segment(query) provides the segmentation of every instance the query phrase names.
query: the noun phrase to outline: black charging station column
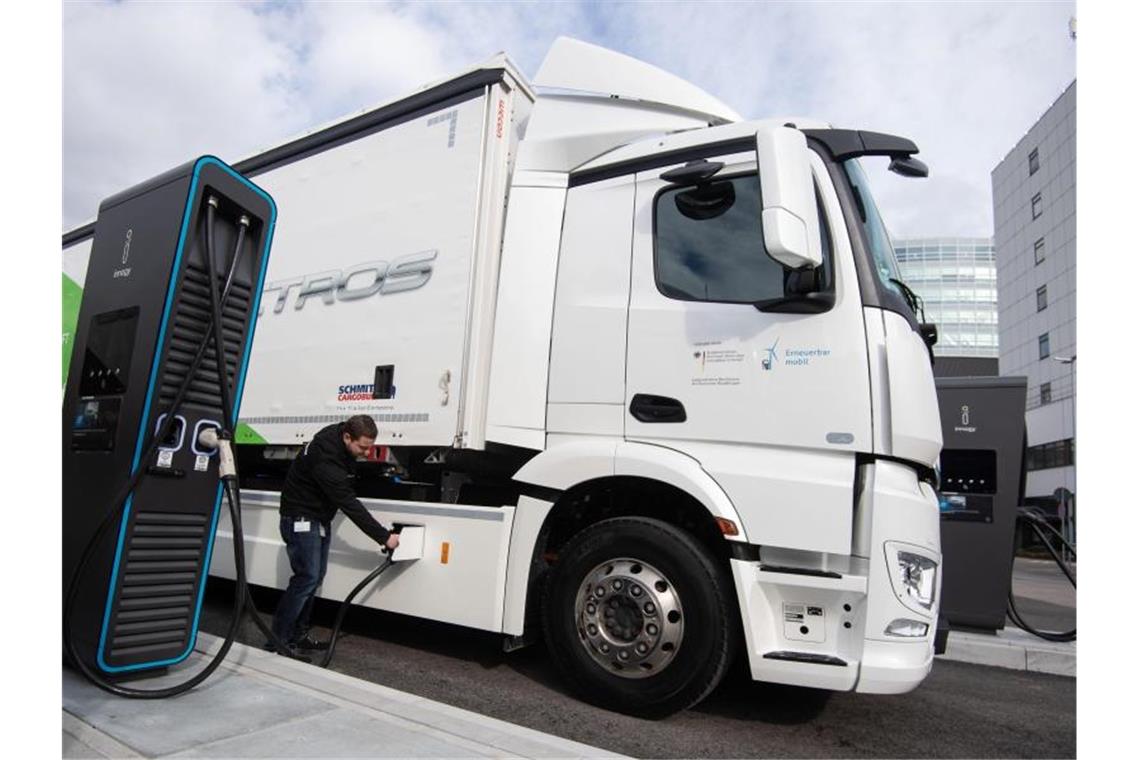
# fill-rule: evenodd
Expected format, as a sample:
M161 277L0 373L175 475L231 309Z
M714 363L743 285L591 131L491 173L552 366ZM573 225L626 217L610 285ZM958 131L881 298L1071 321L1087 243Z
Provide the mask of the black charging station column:
M940 471L941 538L944 570L940 610L951 626L997 630L1003 628L1011 582L1012 556L1017 509L1024 493L1024 473L1026 377L954 377L936 378L943 437Z
M217 451L199 437L204 429L222 427L223 407L213 335L211 287L220 299L229 274L228 297L221 304L225 373L235 408L226 428L234 428L277 212L271 196L216 158L205 156L103 201L99 209L63 405L63 579L65 599L84 551L91 553L75 593L70 630L78 657L108 677L170 665L185 659L192 649L222 496ZM113 524L107 517L119 509L125 487L140 469L145 471ZM171 416L174 422L152 455L142 458ZM211 225L214 245L213 278L206 248ZM111 526L93 543L102 524ZM170 408L184 388L182 404Z

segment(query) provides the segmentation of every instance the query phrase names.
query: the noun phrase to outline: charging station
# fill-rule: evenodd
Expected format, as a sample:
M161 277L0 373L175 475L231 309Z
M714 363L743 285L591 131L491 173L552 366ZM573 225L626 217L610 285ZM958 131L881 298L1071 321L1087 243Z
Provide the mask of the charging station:
M1012 558L1017 510L1024 497L1024 475L1026 377L936 378L944 445L941 454L940 516L944 572L940 610L951 626L997 630L1003 628L1011 584Z
M100 205L63 403L63 572L65 619L74 655L106 677L178 664L192 652L222 496L217 435L235 427L276 216L271 196L216 158L205 156L109 198ZM232 399L232 419L224 419L225 399ZM221 359L215 349L218 339L224 347Z

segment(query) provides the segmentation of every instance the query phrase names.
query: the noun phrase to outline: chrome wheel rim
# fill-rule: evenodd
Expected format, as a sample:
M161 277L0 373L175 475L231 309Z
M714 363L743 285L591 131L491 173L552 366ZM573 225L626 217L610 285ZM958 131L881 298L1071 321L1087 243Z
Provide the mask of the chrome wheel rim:
M680 648L684 630L684 615L680 599L670 579L648 563L633 558L620 558L601 563L586 575L576 595L575 616L580 642L591 658L608 672L624 678L647 678L663 670L672 662Z

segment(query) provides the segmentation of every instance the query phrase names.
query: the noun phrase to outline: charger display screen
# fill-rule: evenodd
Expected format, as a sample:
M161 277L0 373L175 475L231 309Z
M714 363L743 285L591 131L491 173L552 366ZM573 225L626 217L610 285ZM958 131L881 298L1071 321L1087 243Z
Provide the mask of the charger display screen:
M80 399L73 415L71 449L77 451L110 451L114 449L115 439L120 413L121 397L112 397L97 399Z
M126 392L140 309L136 306L95 315L91 321L86 342L86 347L79 390L79 397L120 395Z

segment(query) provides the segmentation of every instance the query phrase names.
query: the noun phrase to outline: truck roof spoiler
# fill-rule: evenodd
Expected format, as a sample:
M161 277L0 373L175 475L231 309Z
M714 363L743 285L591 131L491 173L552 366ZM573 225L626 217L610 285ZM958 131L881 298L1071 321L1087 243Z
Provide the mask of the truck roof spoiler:
M713 123L730 123L744 120L736 111L692 83L650 64L615 51L562 35L553 43L532 82L537 87L599 94L666 105L705 116Z

